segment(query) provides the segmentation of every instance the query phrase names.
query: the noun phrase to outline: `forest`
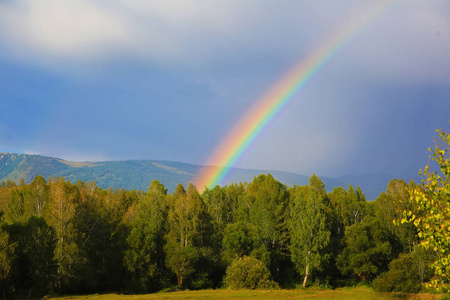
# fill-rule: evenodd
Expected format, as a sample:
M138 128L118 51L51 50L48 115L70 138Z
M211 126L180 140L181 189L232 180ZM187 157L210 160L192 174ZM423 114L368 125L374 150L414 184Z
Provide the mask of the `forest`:
M37 175L28 186L23 183L13 189L5 212L1 212L0 241L0 289L4 298L56 294L78 294L112 292L129 293L147 293L180 289L231 288L258 288L271 289L316 286L328 288L368 284L378 291L448 291L450 280L450 205L450 160L448 156L450 136L439 130L440 140L431 152L441 171L433 173L427 165L421 173L424 179L422 184L393 179L375 201L367 201L360 187L337 187L327 194L322 180L313 173L308 185L291 187L282 184L269 174L256 176L250 183L236 183L199 192L192 183L186 187L179 183L172 194L159 182L153 179L147 191L99 188L95 182L70 182L62 177L46 179Z

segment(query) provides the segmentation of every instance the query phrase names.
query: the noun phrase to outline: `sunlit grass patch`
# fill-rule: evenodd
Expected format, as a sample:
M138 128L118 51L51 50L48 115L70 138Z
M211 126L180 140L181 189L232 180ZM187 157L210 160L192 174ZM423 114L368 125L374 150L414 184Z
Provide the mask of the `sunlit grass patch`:
M342 299L355 300L400 299L404 297L407 299L438 299L443 295L403 295L399 299L399 294L391 293L378 293L367 287L358 287L350 289L346 288L332 290L309 289L287 290L233 290L225 289L211 290L183 291L160 293L141 295L126 295L114 294L78 296L60 297L51 299L96 300L141 300L164 299L172 300L173 299Z

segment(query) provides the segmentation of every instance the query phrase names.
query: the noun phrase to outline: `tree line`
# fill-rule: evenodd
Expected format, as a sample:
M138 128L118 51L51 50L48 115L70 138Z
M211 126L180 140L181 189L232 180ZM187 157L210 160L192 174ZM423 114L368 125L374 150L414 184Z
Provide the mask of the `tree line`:
M282 184L269 174L256 176L252 182L235 184L207 189L200 194L192 183L185 187L180 183L171 194L159 181L152 181L147 191L101 189L93 182L71 182L61 178L51 178L47 181L39 175L28 185L23 185L14 189L6 211L2 216L0 231L0 287L4 298L20 295L69 294L111 292L144 293L181 288L193 289L231 287L291 288L312 285L330 287L353 285L361 282L373 285L376 290L417 292L426 287L423 283L429 282L435 286L447 286L449 279L447 274L449 246L448 241L448 200L449 161L439 147L437 151L441 167L445 165L445 177L434 186L428 188L426 181L421 185L396 179L389 183L386 190L374 201L368 202L359 187L337 187L327 194L323 181L315 175L310 176L308 185L290 187ZM426 200L433 195L436 203L443 207L438 220L429 218L433 212L426 208ZM439 227L435 235L430 237L430 227ZM436 187L442 187L442 193L436 196ZM250 276L259 277L251 282Z

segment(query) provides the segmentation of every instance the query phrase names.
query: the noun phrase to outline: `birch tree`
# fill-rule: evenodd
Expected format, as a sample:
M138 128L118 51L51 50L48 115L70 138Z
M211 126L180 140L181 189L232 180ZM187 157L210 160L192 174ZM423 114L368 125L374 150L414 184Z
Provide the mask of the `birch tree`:
M57 240L55 252L55 257L58 263L58 289L61 290L64 281L68 280L74 276L73 271L74 264L78 255L77 246L75 242L76 238L75 229L73 225L73 219L75 215L74 194L70 182L65 182L64 178L60 177L54 181L49 182L50 194L46 211L46 218L49 224L55 229Z
M327 258L325 251L330 239L330 232L324 207L325 203L326 193L323 184L317 176L313 175L310 179L310 186L298 186L294 188L294 196L291 202L289 226L291 238L291 248L292 259L301 275L304 276L303 282L303 286L306 287L308 278L313 271L321 269L323 263Z
M428 165L419 174L423 176L422 184L415 187L411 192L411 201L415 203L417 211L409 210L404 210L401 223L409 222L413 222L417 227L422 246L435 252L437 260L432 264L436 277L431 283L431 286L442 291L450 291L450 182L450 135L442 130L437 130L439 136L439 140L435 140L435 148L428 150L433 152L432 159L437 162L440 172L436 171L432 171Z
M199 194L191 183L187 192L180 183L176 188L173 194L168 197L169 210L168 211L168 222L169 230L166 237L167 241L165 249L167 256L166 260L167 266L177 275L177 282L180 288L183 284L183 280L195 271L194 265L199 258L200 254L197 247L201 241L202 236L201 229L201 218L204 207Z

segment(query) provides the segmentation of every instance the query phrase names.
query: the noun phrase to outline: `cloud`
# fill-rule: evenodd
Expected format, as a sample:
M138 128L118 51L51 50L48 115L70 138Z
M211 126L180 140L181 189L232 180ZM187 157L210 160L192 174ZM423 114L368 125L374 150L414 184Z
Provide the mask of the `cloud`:
M284 54L291 52L301 43L305 43L304 37L315 36L322 23L310 26L315 16L321 17L321 7L314 5L310 2L300 3L296 1L216 1L194 0L188 2L180 0L166 1L120 0L115 1L59 0L18 0L0 3L0 39L3 45L17 56L42 61L44 57L49 60L66 59L91 63L109 57L126 56L149 60L154 63L171 64L186 64L190 65L208 63L229 57L240 57L242 53L269 52L273 55L283 49Z
M366 81L371 80L375 83L380 82L407 82L416 84L433 83L448 83L450 78L446 75L450 66L450 61L447 57L450 50L450 8L447 1L438 1L426 2L414 0L405 2L398 2L360 33L342 54L342 58L351 63L351 76L360 75L365 77Z
M304 126L304 122L300 121L287 127L286 124L278 124L264 136L260 138L260 141L250 150L248 155L242 162L243 167L259 169L280 170L309 175L313 173L324 174L329 174L343 165L350 156L354 155L354 151L356 147L355 142L348 134L334 130L324 130L321 128L310 126Z
M50 0L34 1L24 1L2 2L0 18L2 38L8 42L11 48L20 48L23 55L32 55L36 51L41 55L60 57L76 57L85 58L91 56L105 55L104 51L111 51L110 45L116 48L129 43L130 24L121 15L105 6L101 6L91 1L80 0L72 1L64 1Z
M206 52L202 49L212 47L208 37L222 37L231 32L241 22L234 22L234 12L239 9L237 1L232 4L224 4L227 2L216 2L213 6L210 2L196 0L188 2L182 1L142 1L138 0L105 2L105 1L70 0L63 1L53 0L35 1L31 0L4 2L0 3L0 34L5 48L9 47L11 52L19 53L23 56L37 59L41 56L79 60L99 59L116 54L136 55L154 60L180 61L186 51L197 52L199 57Z
M100 135L129 136L139 130L139 140L150 140L131 155L152 155L171 152L169 159L202 162L206 150L187 150L165 139L183 140L194 132L203 132L195 138L199 145L207 140L209 149L218 143L229 127L293 65L313 51L325 37L348 21L355 9L374 0L317 1L279 0L189 0L110 0L13 0L0 2L0 63L7 62L13 72L21 68L29 77L18 76L18 89L29 91L20 97L43 105L38 115L50 114L56 117L41 117L48 127L55 126L51 120L62 121L73 120L66 129L85 127L89 132L102 121L102 131ZM376 126L378 116L385 113L376 102L384 94L372 95L389 85L404 89L426 85L448 86L450 78L447 73L450 68L450 7L447 0L410 0L398 1L354 37L308 84L285 114L264 134L243 167L281 169L301 172L305 169L319 172L335 169L351 160L352 153L362 150L361 137L368 126ZM57 152L79 159L91 151L80 148L70 152L76 142L66 142L67 147L61 146ZM93 149L95 156L112 157L105 149L118 149L105 139L104 148ZM28 121L29 127L35 127L51 140L61 142L56 134L50 136L37 121ZM78 113L79 119L59 114L68 110ZM99 142L92 136L86 149ZM46 76L58 78L33 84ZM85 113L86 104L93 104L92 112ZM164 138L158 139L152 128L156 128ZM152 142L162 148L149 150ZM5 136L5 129L0 127L0 137ZM153 131L152 135L144 135L145 130ZM51 152L50 146L39 151ZM179 158L189 152L192 157ZM148 116L132 112L146 112ZM211 124L206 131L203 124ZM167 122L167 114L173 118ZM16 96L21 93L9 91Z
M107 1L69 0L62 1L54 0L18 0L0 2L0 38L11 53L36 60L49 59L66 59L91 63L96 61L123 56L135 57L159 64L199 66L204 64L213 65L234 60L237 65L251 57L274 58L287 62L297 58L314 47L314 43L320 41L329 31L343 23L355 6L355 1L345 1L337 4L314 1L218 1L192 0L188 2L181 0L164 1L126 0ZM431 3L416 1L396 5L377 21L377 29L372 29L372 39L355 49L370 53L374 50L385 59L392 51L411 50L411 46L424 49L424 44L419 45L423 33L428 31L434 39L437 31L443 37L427 46L441 52L446 51L450 39L445 39L449 22L443 0ZM386 41L385 46L379 44L380 39ZM403 56L406 60L412 56Z

